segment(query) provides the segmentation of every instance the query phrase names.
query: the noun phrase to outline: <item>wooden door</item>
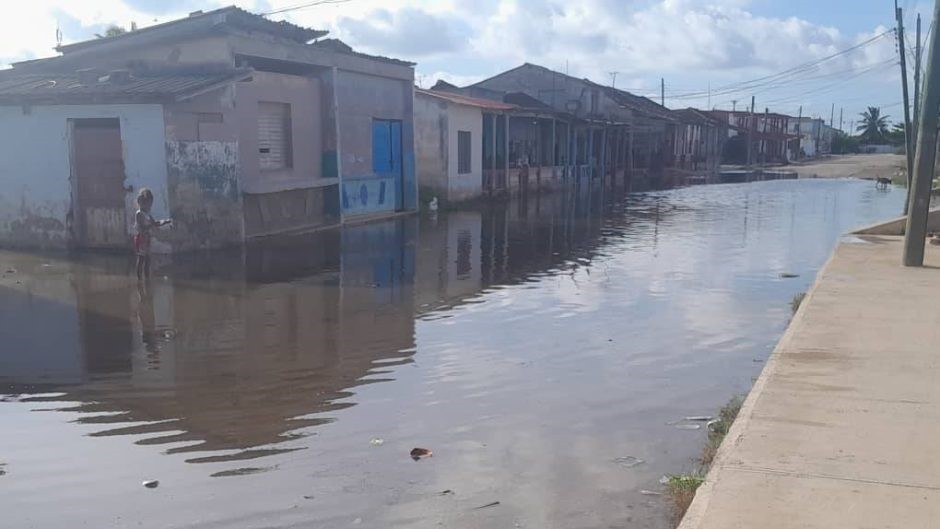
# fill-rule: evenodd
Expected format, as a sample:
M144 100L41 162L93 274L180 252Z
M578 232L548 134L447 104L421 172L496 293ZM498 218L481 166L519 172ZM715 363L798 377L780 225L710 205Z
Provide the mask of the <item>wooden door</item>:
M125 175L119 119L72 119L72 157L75 192L73 207L76 223L76 242L79 246L89 248L124 248L128 243L124 180Z

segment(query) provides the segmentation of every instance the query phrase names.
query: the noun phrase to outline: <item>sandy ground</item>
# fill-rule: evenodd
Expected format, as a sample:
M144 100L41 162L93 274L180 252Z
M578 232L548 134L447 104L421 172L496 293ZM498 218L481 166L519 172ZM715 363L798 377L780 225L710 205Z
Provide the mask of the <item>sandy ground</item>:
M895 154L859 154L855 155L836 155L820 160L816 160L806 163L794 163L788 167L799 172L801 178L829 178L852 177L864 179L873 179L880 176L891 177L905 166L905 157Z

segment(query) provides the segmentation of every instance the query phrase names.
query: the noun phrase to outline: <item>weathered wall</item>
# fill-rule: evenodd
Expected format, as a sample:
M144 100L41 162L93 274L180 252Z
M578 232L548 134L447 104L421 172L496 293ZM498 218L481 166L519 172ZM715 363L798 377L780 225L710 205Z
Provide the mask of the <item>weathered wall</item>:
M235 88L235 114L238 131L241 187L247 193L265 193L323 185L321 164L322 142L320 88L318 79L283 74L255 72L250 82L238 83ZM283 171L262 171L259 166L258 139L258 102L274 102L291 104L291 130L293 146L293 165Z
M413 88L412 81L384 78L339 70L336 77L336 97L338 105L340 168L342 175L341 202L344 216L394 212L398 202L403 209L415 209L417 201L417 183L415 177L413 106ZM372 123L374 119L397 120L402 122L402 178L398 181L392 178L379 177L373 171L372 148ZM380 193L384 183L385 193Z
M415 148L416 166L421 196L423 201L430 201L434 196L442 200L448 200L448 170L449 160L448 137L448 103L438 98L416 94L414 106L415 134Z
M170 215L174 219L173 229L168 231L166 237L176 250L185 250L216 247L240 243L244 237L241 195L238 186L238 144L234 142L208 141L166 141Z
M71 200L69 119L88 118L119 118L126 177L125 185L133 190L126 194L127 225L129 235L132 228L136 191L145 186L153 190L155 197L153 213L157 218L168 215L163 109L161 105L75 105L20 107L0 106L0 183L0 244L48 247L65 247L69 241L68 227L72 205ZM158 231L154 250L163 249Z
M448 169L448 201L459 201L477 198L482 194L482 114L479 108L460 105L450 105L449 109L448 130L448 147L450 163ZM458 174L458 131L466 131L471 133L471 151L470 155L471 171L465 174Z

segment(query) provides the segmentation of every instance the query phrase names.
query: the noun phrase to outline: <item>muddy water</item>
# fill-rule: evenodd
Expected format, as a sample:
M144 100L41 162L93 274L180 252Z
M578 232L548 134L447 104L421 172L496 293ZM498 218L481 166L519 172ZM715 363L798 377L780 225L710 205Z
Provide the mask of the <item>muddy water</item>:
M686 416L711 414L734 394L745 393L788 322L790 297L807 288L839 237L851 227L894 215L900 210L904 191L877 192L870 182L805 180L699 187L610 199L595 194L554 195L485 210L397 220L254 246L245 252L158 263L157 276L147 290L128 279L130 264L123 256L86 256L69 262L61 257L0 253L0 418L0 527L361 527L546 528L669 527L662 499L639 491L659 489L662 474L690 470L706 436L703 430L679 429L674 422ZM432 457L413 462L408 453L416 446L433 450ZM160 480L156 489L142 487L143 480Z

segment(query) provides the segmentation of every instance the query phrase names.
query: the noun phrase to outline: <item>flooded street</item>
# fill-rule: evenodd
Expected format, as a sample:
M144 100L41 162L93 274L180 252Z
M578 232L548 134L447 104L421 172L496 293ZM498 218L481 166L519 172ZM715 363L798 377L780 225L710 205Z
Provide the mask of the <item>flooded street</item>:
M0 252L0 416L0 527L70 527L549 528L671 528L665 501L640 490L660 490L661 475L692 470L706 438L705 430L676 428L685 416L711 415L734 395L746 393L790 319L790 298L807 289L839 238L848 229L900 214L905 190L877 191L871 182L851 180L797 180L694 187L614 198L589 193L549 195L480 210L407 217L253 246L240 252L159 263L150 289L139 289L126 256L90 255L75 259ZM408 454L416 446L432 450L434 456L415 461ZM142 487L144 480L160 480L156 489Z

